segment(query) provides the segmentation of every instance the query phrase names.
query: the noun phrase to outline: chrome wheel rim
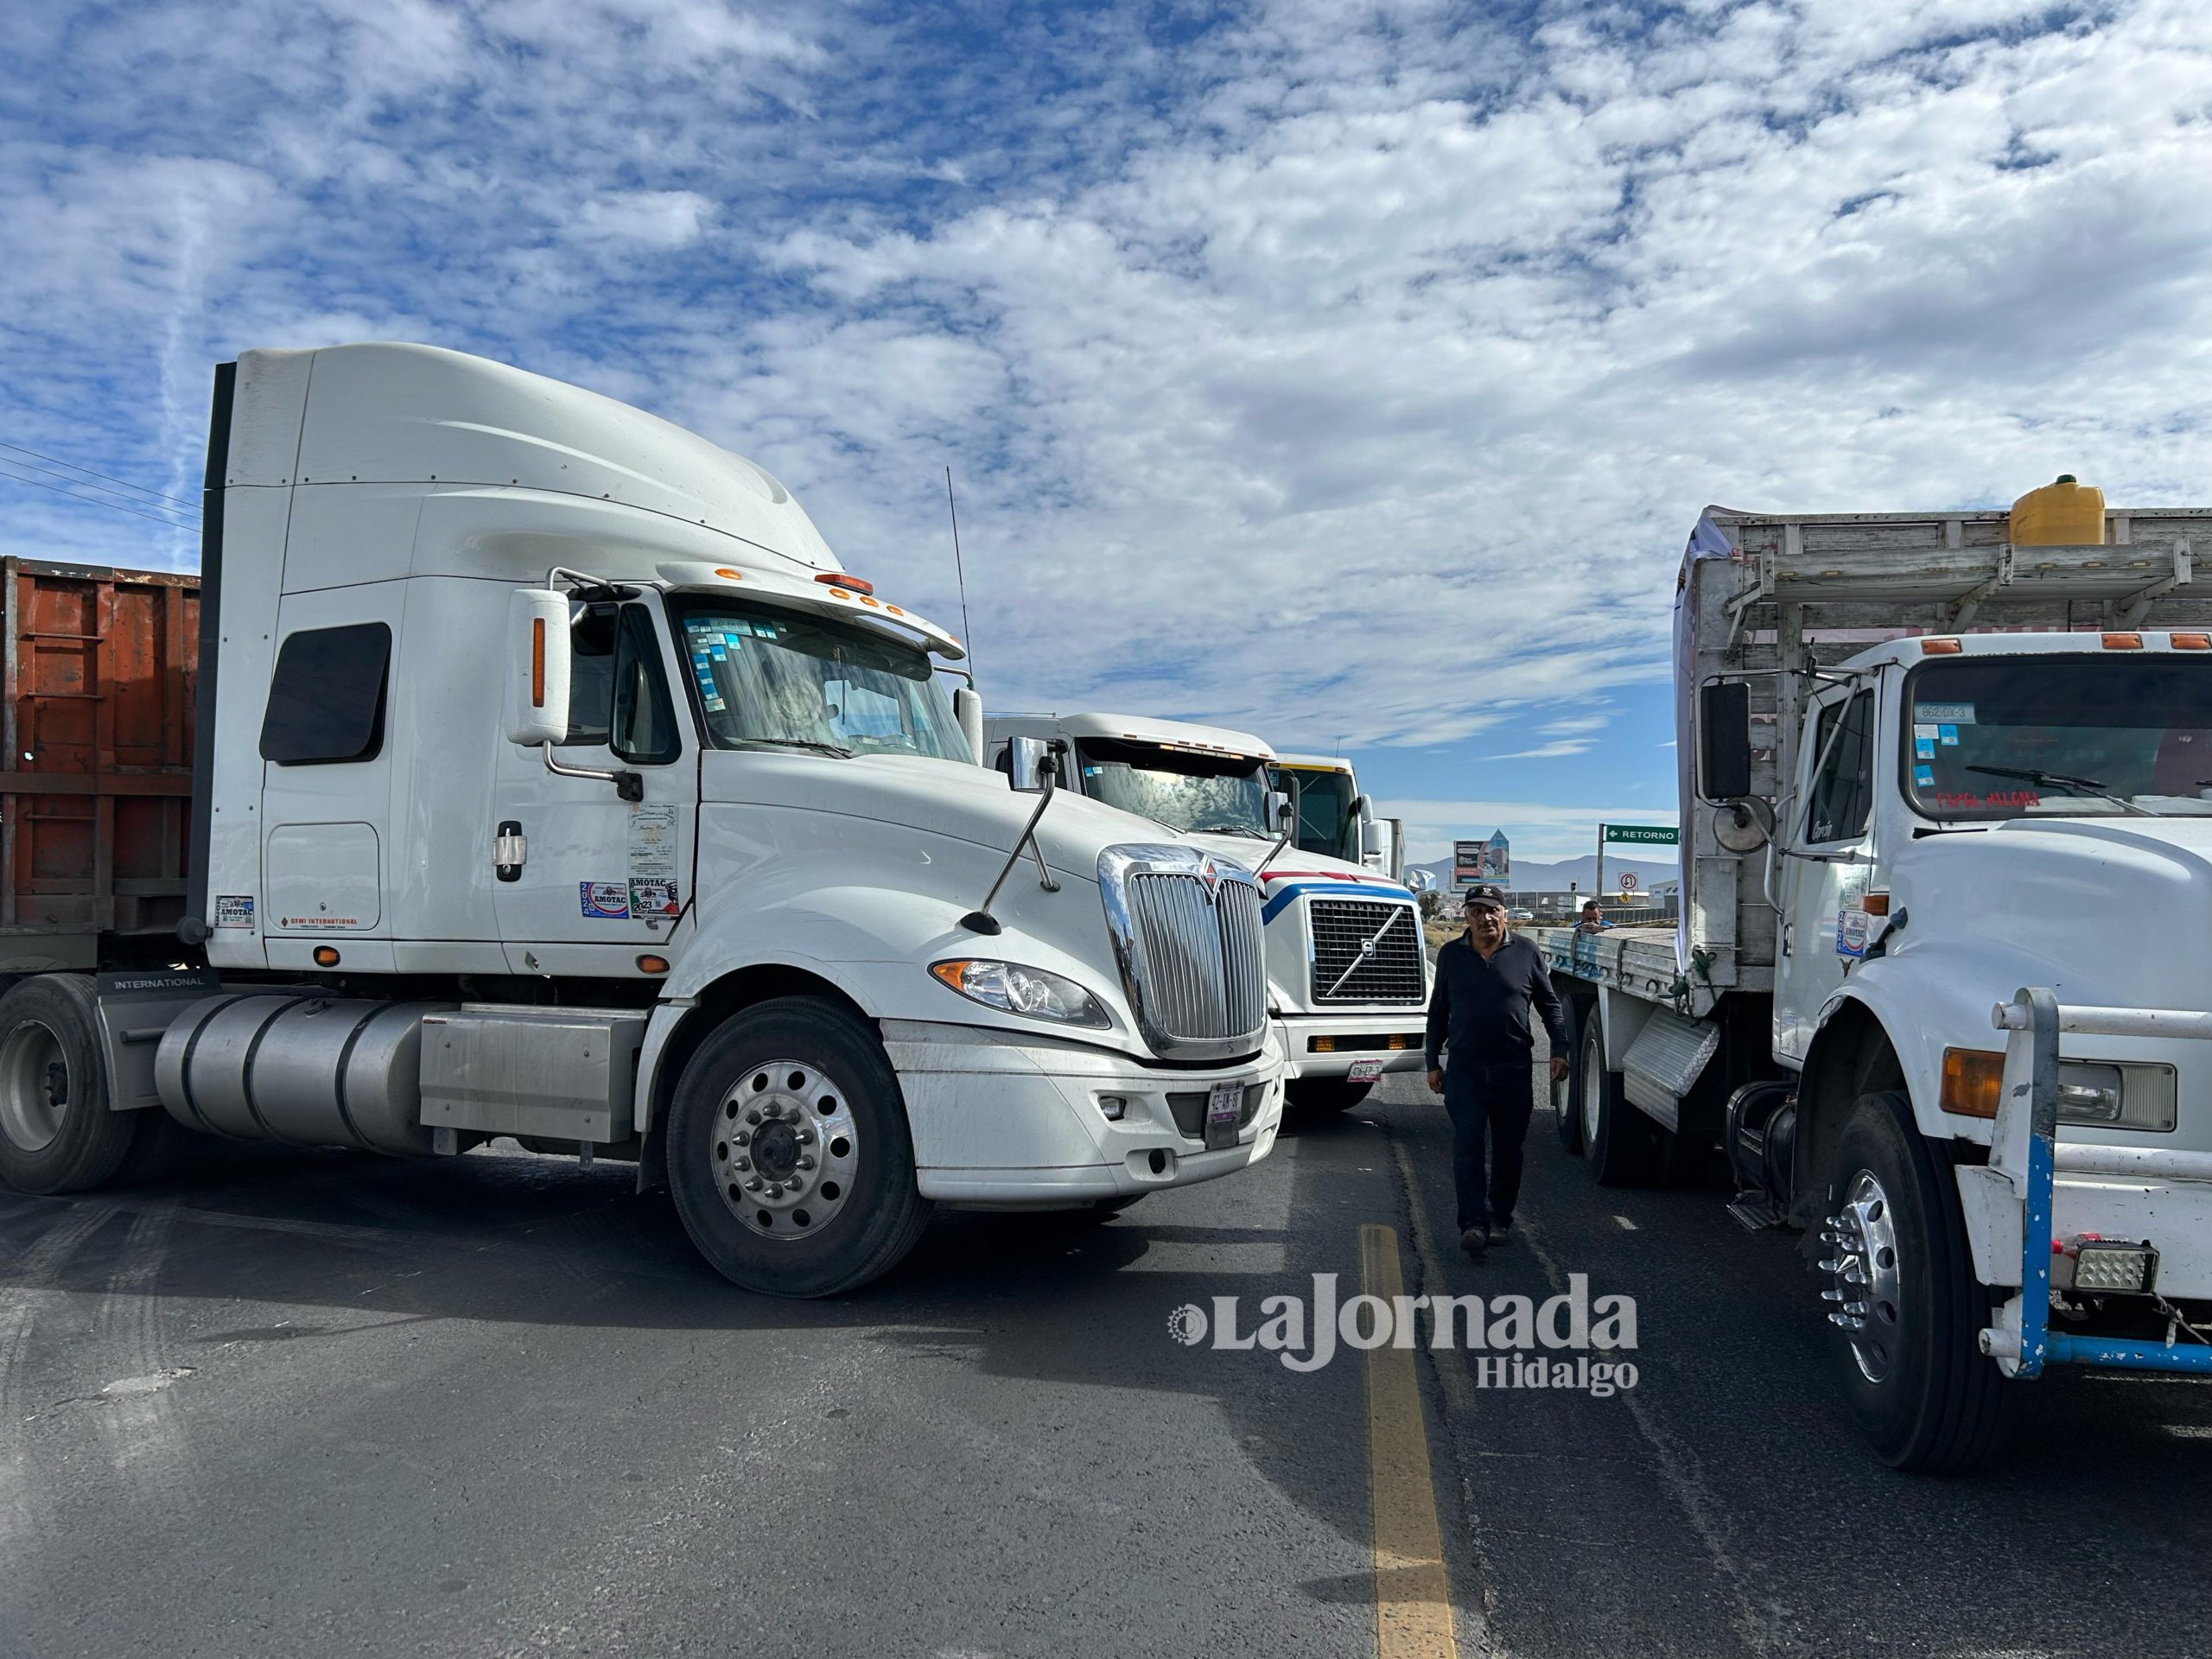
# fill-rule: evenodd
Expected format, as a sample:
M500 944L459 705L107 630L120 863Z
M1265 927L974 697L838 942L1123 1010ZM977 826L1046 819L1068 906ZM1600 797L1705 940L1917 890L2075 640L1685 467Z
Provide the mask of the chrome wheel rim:
M28 1021L16 1027L0 1044L0 1129L19 1150L35 1153L50 1145L60 1133L67 1109L71 1082L59 1036L41 1022Z
M842 1093L819 1067L803 1061L781 1058L749 1067L729 1086L708 1127L704 1156L722 1202L748 1230L763 1236L794 1243L822 1230L849 1204L859 1166L860 1145L855 1122Z
M1585 1147L1594 1146L1598 1133L1601 1095L1604 1085L1602 1036L1600 1029L1593 1023L1584 1038L1582 1062L1580 1114Z
M1901 1333L1901 1268L1894 1217L1885 1188L1872 1172L1862 1169L1850 1179L1839 1212L1828 1218L1821 1240L1831 1246L1831 1254L1819 1264L1833 1282L1821 1294L1830 1321L1846 1332L1859 1371L1870 1382L1883 1382L1894 1364Z

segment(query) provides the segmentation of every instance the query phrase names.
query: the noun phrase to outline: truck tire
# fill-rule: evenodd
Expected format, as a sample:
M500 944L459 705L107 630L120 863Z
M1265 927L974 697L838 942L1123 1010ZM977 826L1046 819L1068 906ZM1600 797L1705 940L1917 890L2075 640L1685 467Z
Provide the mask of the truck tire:
M1583 1070L1579 1059L1583 1028L1596 1022L1593 1005L1583 998L1562 999L1569 1044L1569 1057L1575 1059L1564 1090L1555 1097L1554 1124L1560 1147L1568 1154L1579 1155L1583 1149L1582 1109Z
M1292 1112L1315 1116L1339 1114L1364 1102L1374 1085L1369 1083L1354 1083L1341 1077L1302 1077L1286 1080L1286 1107Z
M1621 1074L1605 1067L1602 1023L1593 1009L1584 1025L1574 1073L1580 1084L1579 1104L1583 1154L1597 1185L1611 1187L1639 1185L1652 1180L1661 1158L1661 1128L1627 1099Z
M140 1135L146 1112L111 1112L103 1046L99 1037L92 981L86 976L56 973L25 978L0 997L0 1178L18 1191L45 1195L88 1190L108 1181L120 1167Z
M2000 1370L1978 1351L1978 1335L1993 1316L1991 1293L1976 1281L1948 1149L1933 1146L1919 1133L1906 1095L1891 1090L1859 1097L1835 1143L1825 1191L1827 1334L1851 1414L1878 1457L1891 1467L1937 1473L1965 1472L1985 1462L1999 1441L2011 1397Z
M665 1138L669 1184L687 1233L706 1260L733 1283L762 1294L798 1298L835 1295L878 1278L909 1253L928 1222L931 1206L918 1194L909 1123L898 1079L874 1030L841 1006L814 998L786 997L760 1004L731 1016L700 1046L677 1083Z

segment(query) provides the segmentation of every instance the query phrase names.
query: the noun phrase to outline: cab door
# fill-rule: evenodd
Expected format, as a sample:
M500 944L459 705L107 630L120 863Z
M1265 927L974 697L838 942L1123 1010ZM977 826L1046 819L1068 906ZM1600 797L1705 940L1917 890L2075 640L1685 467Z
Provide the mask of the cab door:
M664 622L655 605L633 601L572 604L570 702L568 739L552 750L556 764L581 773L629 773L638 779L639 800L624 800L614 779L548 770L543 751L502 744L494 793L494 822L486 827L485 855L494 862L496 912L507 965L515 973L637 976L639 954L664 954L673 924L691 899L697 803L697 735L679 718ZM515 842L520 837L520 862L501 862L500 846L512 853Z
M1864 952L1867 935L1864 900L1875 866L1872 836L1877 712L1874 690L1838 689L1814 704L1801 760L1802 784L1790 815L1795 831L1783 860L1780 896L1785 925L1773 1007L1777 1052L1802 1059L1807 1051L1820 1009Z

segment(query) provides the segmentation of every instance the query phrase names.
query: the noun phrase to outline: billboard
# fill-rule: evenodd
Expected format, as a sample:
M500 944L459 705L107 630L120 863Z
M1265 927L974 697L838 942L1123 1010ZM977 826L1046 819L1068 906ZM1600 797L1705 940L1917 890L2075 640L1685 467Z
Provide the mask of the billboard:
M1477 884L1505 882L1510 873L1510 842L1501 829L1486 841L1455 841L1453 847L1453 887L1462 889Z

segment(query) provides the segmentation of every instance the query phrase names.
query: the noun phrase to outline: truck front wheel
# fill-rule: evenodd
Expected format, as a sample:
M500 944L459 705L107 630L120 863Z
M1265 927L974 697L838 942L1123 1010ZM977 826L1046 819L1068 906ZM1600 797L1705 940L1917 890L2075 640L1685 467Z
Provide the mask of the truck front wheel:
M1837 1139L1826 1185L1822 1305L1828 1316L1830 1344L1852 1414L1878 1457L1894 1468L1946 1473L1968 1471L1985 1460L1998 1443L2008 1394L1998 1366L1978 1352L1978 1333L1991 1319L1990 1294L1974 1278L1957 1191L1945 1157L1917 1132L1907 1096L1891 1090L1859 1096Z
M17 1191L49 1195L97 1187L116 1173L137 1138L145 1112L111 1112L103 1049L98 1031L92 982L84 975L51 974L24 979L0 998L0 1177Z
M886 1273L909 1252L928 1221L931 1207L918 1194L910 1130L899 1082L874 1032L842 1007L812 998L782 998L735 1014L708 1038L683 1070L672 1101L665 1141L669 1182L681 1218L695 1246L722 1275L748 1290L790 1297L823 1297L854 1288Z

